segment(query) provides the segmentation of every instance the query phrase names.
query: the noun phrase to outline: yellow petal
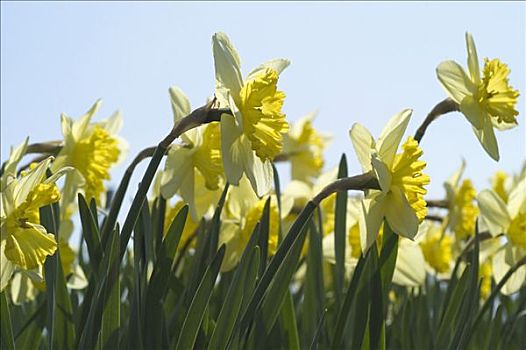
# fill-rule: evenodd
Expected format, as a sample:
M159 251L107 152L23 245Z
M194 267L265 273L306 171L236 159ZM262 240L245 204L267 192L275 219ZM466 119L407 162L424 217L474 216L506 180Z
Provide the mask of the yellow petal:
M475 88L472 82L460 65L453 61L445 61L440 63L436 70L437 76L441 84L451 98L456 102L460 104L464 98L469 95L473 95Z
M33 269L44 264L47 256L52 256L58 247L53 234L46 233L45 228L39 225L29 224L27 228L20 228L11 233L8 237L5 252L6 257L21 268L26 270Z
M187 97L184 93L180 88L176 86L171 86L169 90L170 97L173 114L174 122L178 121L187 115L191 112L190 102Z
M511 191L509 195L508 204L508 211L511 217L514 218L521 212L526 212L526 178L522 178L514 187Z
M496 282L499 283L512 266L513 262L507 261L506 256L512 248L508 246L497 253L496 253L493 259L493 272ZM510 295L518 291L526 281L526 266L523 265L512 275L504 285L501 291L504 295Z

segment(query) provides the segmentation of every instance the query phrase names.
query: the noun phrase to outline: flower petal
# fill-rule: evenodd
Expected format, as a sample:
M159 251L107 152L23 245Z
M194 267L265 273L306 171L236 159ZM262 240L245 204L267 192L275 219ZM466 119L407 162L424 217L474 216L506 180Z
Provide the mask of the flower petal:
M477 199L481 215L487 226L490 232L494 236L506 232L511 222L511 218L508 212L505 204L497 194L491 190L483 190L478 194Z
M391 173L388 168L386 164L379 159L376 155L373 155L371 159L372 161L373 169L378 179L381 188L383 192L387 193L391 187L392 177Z
M469 95L472 95L475 90L474 84L466 74L463 68L457 63L453 61L445 61L440 63L436 70L437 77L443 87L451 98L456 102L460 104L464 98Z
M364 254L375 241L384 218L386 208L385 203L385 197L383 193L376 193L369 198L365 198L362 202L362 215L360 215L360 220L359 224L360 228L360 240L362 251Z
M424 284L426 276L425 261L422 251L418 244L408 239L400 239L399 244L397 258L393 278L393 283L403 286L412 287L420 286Z
M358 159L362 167L363 172L367 172L372 169L371 158L371 152L375 147L375 143L374 139L368 130L362 125L356 122L349 131L349 134Z
M484 149L490 157L496 161L500 160L498 145L495 135L493 127L489 120L483 120L483 128L479 130L480 129L473 128L474 132Z
M478 57L474 41L472 35L466 31L466 41L468 57L468 66L470 74L471 79L475 84L479 84L480 80L480 70L479 66Z
M173 114L174 122L178 121L187 115L191 112L191 108L190 101L184 93L180 88L176 86L171 86L169 90L170 97Z
M37 185L42 182L45 177L47 170L50 164L54 157L48 157L47 159L39 163L37 167L31 171L25 176L21 178L17 184L16 189L14 195L14 207L18 207L20 205L26 200L27 196Z
M512 266L506 259L507 251L512 248L508 245L505 250L503 249L496 253L493 259L493 272L496 282L499 283ZM525 282L526 278L526 266L523 265L512 275L504 285L501 291L504 295L510 295L518 291L522 286Z
M398 188L394 187L391 192L387 195L385 217L394 232L402 236L412 239L415 237L418 232L419 221L415 212L409 203L402 190Z
M5 252L6 240L2 239L0 242L0 262L1 266L0 273L0 292L2 292L8 284L15 269L14 264L5 256Z
M5 254L7 258L17 265L26 270L33 269L44 264L46 257L54 254L57 248L57 244L53 234L47 233L45 228L43 226L29 223L27 228L20 228L9 234L7 240L5 250Z
M261 197L269 193L272 188L273 180L273 173L272 164L270 160L263 160L256 156L254 151L250 150L249 152L244 152L242 153L244 160L244 168L246 175L258 197Z
M73 122L71 127L72 135L75 140L78 140L82 138L84 133L85 133L92 118L98 111L102 103L103 102L99 99L92 105L88 111L75 122Z
M240 60L237 52L233 45L225 33L215 33L212 39L212 44L214 59L216 79L216 96L222 106L228 106L228 92L237 98L243 84L240 68Z
M519 183L514 186L509 195L508 202L508 212L513 219L521 212L526 212L526 178L523 178Z
M390 168L393 162L401 140L406 130L412 113L412 109L405 109L391 117L385 126L377 142L376 146L380 159Z
M221 118L221 146L223 165L227 181L232 185L237 186L243 173L243 163L242 154L245 152L251 152L250 144L246 149L246 144L241 141L244 138L242 130L237 125L233 116L225 114L223 114Z
M290 61L286 59L282 59L280 58L278 59L273 59L266 62L260 65L250 72L246 78L244 79L247 81L252 79L259 74L265 70L269 68L275 70L278 74L278 75L290 65Z
M487 116L487 112L482 109L480 105L476 102L472 96L466 96L461 102L459 107L461 111L474 128L481 129L484 121Z
M194 171L192 159L191 158L192 150L179 146L175 146L170 149L168 154L164 171L161 180L161 195L166 199L173 197L176 192L180 189L189 177L193 181L193 175Z

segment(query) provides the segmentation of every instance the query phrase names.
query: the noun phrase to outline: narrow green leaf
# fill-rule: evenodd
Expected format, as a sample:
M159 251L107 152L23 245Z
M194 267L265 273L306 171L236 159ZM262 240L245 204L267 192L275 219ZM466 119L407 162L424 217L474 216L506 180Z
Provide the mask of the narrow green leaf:
M107 284L105 291L106 295L105 297L108 301L105 306L102 317L101 334L101 341L102 349L114 349L118 348L119 342L120 314L120 278L119 274L120 270L119 249L119 238L118 227L112 234L110 244L110 248L107 270L107 275L110 280L115 281L111 284Z
M287 349L300 350L300 343L299 339L298 328L295 314L294 305L291 293L287 289L286 293L285 298L283 305L281 309L281 318L283 325L283 329L284 335L287 339Z
M5 291L0 292L0 306L1 304L0 311L2 316L0 317L1 333L1 341L2 349L12 350L15 349L15 342L14 342L12 326L11 321L10 311L7 298Z
M325 321L327 313L327 309L324 309L324 310L320 319L314 335L310 345L309 349L313 350L317 349L317 348L322 328L323 330L323 325Z
M335 215L334 238L335 258L336 262L334 266L335 270L334 279L334 286L337 305L341 305L343 297L343 287L345 275L345 251L347 235L346 228L347 206L347 201L348 195L347 191L343 191L336 194ZM338 178L342 178L347 177L347 162L345 154L342 154L339 165L338 174Z
M188 310L177 343L176 349L189 349L193 348L197 335L211 296L213 289L225 252L225 247L223 244L218 251L210 266L207 269L196 292Z
M210 225L211 229L210 230L210 241L207 262L209 264L215 255L218 248L219 236L221 225L221 215L229 188L229 184L226 183L220 198L213 215Z
M260 220L259 239L258 244L261 250L261 260L259 265L260 267L259 276L262 276L266 268L268 255L268 246L270 223L270 202L272 198L268 197L265 203L264 209L261 216Z
M98 230L98 226L96 220L93 216L91 211L83 195L79 193L78 198L79 211L82 227L83 236L87 246L88 250L90 265L92 265L93 270L97 275L99 272L99 264L102 258L102 248L100 240L100 235Z

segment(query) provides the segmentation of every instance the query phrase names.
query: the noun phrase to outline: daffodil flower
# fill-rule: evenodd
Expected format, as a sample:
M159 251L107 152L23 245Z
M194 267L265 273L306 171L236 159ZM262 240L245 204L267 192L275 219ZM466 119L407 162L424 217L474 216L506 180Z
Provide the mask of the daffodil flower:
M64 145L52 166L53 173L64 166L70 166L76 169L67 175L64 189L63 208L75 201L77 189L82 188L88 201L93 198L98 202L102 200L101 195L105 192L104 181L110 179L110 169L121 161L125 154L126 142L115 134L122 128L122 120L120 113L116 112L104 122L92 123L91 119L100 107L101 102L99 99L77 122L63 113L61 117L62 131L64 138Z
M380 184L381 190L369 190L362 203L363 213L360 228L362 249L364 253L375 241L382 223L385 218L394 232L405 237L413 239L417 233L419 224L425 217L427 213L426 203L423 197L427 192L424 186L430 182L429 176L422 173L427 163L419 159L423 152L416 141L411 136L402 146L402 153L396 154L399 144L407 127L411 114L411 110L406 109L392 117L387 124L376 142L366 128L358 123L354 124L350 131L350 136L357 155L364 172L374 171Z
M449 234L444 234L441 228L436 225L429 225L429 229L422 238L420 244L425 260L434 271L438 274L448 273L451 268L451 264L453 260L452 249L453 241Z
M493 190L482 190L477 197L482 218L490 233L494 236L504 233L507 238L507 242L500 251L496 253L493 259L493 269L495 277L498 282L510 268L519 260L526 255L526 178L523 178L510 193L507 205ZM501 291L505 294L511 294L517 291L526 281L526 266L521 266L506 283Z
M223 171L220 147L220 130L219 123L215 122L189 130L181 135L182 144L170 146L164 170L161 177L161 193L163 197L168 199L178 192L184 201L189 204L190 213L194 221L198 221L216 201L212 200L219 196L220 189L223 185ZM171 87L170 93L175 123L191 112L189 100L179 88Z
M283 153L287 155L287 157L291 164L291 179L312 183L314 179L319 176L324 165L323 152L330 138L317 132L313 127L312 122L317 113L310 113L290 126L288 133L284 137Z
M57 248L57 243L53 234L48 232L40 223L39 208L59 201L60 193L55 182L68 169L64 169L46 179L46 171L53 160L51 156L22 177L11 179L1 193L1 228L2 256L2 269L12 270L11 263L24 270L31 270L43 265L47 257L53 255ZM2 272L2 286L5 287L4 279L10 278Z
M286 95L277 89L279 74L289 65L289 61L281 59L272 60L258 67L243 80L241 73L239 55L225 33L217 33L213 36L212 43L215 66L216 84L216 96L221 106L230 108L234 116L224 113L221 118L221 145L224 169L228 183L237 186L243 174L247 176L256 194L260 197L268 193L272 185L273 175L271 162L273 158L281 152L283 145L283 135L288 129L288 124L281 110Z
M495 160L499 161L499 152L497 142L493 128L504 130L515 127L517 123L516 117L519 113L515 108L519 92L510 86L508 76L510 71L507 65L502 63L499 59L485 59L481 76L476 48L472 35L466 32L466 41L468 57L468 66L469 74L457 63L453 61L442 62L437 68L437 77L447 93L459 106L461 111L472 125L475 134L486 152Z
M238 187L232 187L229 192L225 206L225 215L222 221L219 244L226 244L225 258L221 267L222 271L228 271L235 267L239 261L256 225L261 219L267 198L258 198L251 187L249 180L245 177L241 177ZM279 228L280 220L286 217L292 208L293 202L292 198L284 196L281 199L281 217L277 204L277 200L275 195L271 195L269 228L268 249L269 254L274 254L278 246Z

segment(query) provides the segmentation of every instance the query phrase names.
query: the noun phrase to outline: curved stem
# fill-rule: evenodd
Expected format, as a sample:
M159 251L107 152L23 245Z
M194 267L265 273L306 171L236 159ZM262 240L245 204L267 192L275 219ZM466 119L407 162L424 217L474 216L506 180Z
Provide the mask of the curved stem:
M456 102L449 98L447 98L440 102L430 111L425 119L416 132L414 138L419 144L425 133L428 126L436 119L441 115L456 111L459 111L459 106Z
M328 185L319 193L311 200L316 206L324 199L333 193L338 192L352 190L359 190L374 189L379 190L381 189L377 179L372 171L367 173L350 177L343 178L339 179Z

